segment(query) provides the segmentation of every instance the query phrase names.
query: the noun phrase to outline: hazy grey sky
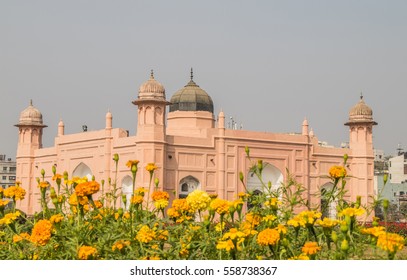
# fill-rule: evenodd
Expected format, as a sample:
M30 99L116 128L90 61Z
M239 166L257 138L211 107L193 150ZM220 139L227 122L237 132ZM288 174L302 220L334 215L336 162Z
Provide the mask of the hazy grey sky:
M269 1L73 1L17 1L0 1L0 105L0 153L15 158L17 142L17 128L12 126L18 122L20 112L28 106L30 98L43 114L45 125L44 146L52 146L57 132L58 120L63 119L67 133L79 132L85 123L91 131L104 128L106 112L110 109L113 115L113 126L129 130L131 135L135 134L137 111L131 101L136 99L139 86L149 78L150 69L154 69L156 79L164 85L168 99L188 82L190 67L194 67L194 80L214 99L216 115L222 107L227 118L232 117L247 130L278 132L300 132L302 122L305 116L319 139L338 146L348 140L348 129L343 124L347 121L349 109L358 102L361 90L367 104L372 107L375 120L380 124L374 128L374 146L392 155L398 143L407 148L407 131L405 127L407 116L407 1Z

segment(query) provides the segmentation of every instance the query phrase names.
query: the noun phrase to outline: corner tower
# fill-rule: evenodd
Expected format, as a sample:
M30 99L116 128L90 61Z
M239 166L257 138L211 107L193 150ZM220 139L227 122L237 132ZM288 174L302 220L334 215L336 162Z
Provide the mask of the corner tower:
M34 107L31 99L29 106L21 112L18 124L14 125L19 128L19 137L16 158L17 165L16 172L16 180L21 182L23 187L27 189L28 198L24 199L18 207L23 211L26 212L32 213L32 207L36 202L34 196L33 197L34 192L31 188L35 188L34 179L35 178L34 173L35 172L34 167L35 151L42 148L42 142L43 128L48 127L43 124L43 118L41 113L38 109Z
M350 136L349 143L349 147L351 151L348 167L352 176L350 179L351 183L350 193L352 201L355 201L358 194L364 198L363 204L369 203L368 198L374 195L374 188L373 184L374 176L374 164L373 141L373 136L372 132L373 126L378 124L373 119L373 113L371 108L365 104L362 93L360 99L360 100L349 112L349 121L344 125L349 126L349 132Z

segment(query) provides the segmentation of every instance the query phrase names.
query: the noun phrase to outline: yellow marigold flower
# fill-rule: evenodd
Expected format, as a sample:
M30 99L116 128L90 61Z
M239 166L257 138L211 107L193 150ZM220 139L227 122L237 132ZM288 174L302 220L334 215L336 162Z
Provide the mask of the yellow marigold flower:
M308 256L304 254L300 254L299 256L295 256L291 258L287 259L290 260L310 260L309 256Z
M301 218L297 216L296 216L291 219L287 221L287 225L292 226L295 228L302 227L300 226L305 227L306 221Z
M203 211L207 209L211 201L211 200L208 194L204 191L198 190L194 190L193 192L189 193L189 194L186 199L187 202L193 212L198 211Z
M167 214L169 218L175 218L173 219L180 217L181 215L177 210L172 207L168 209L167 210Z
M257 234L257 232L258 231L254 230L254 226L250 223L246 221L245 221L243 222L242 222L239 229L244 233L246 237L248 236Z
M6 205L7 206L10 202L9 200L4 200L0 199L0 209L4 209Z
M52 215L50 218L50 222L53 224L60 223L64 218L65 217L61 214L54 214L56 215Z
M298 216L302 219L304 220L307 225L313 225L317 219L321 218L322 214L321 212L313 211L304 211L298 214Z
M129 219L130 217L130 213L129 212L125 212L123 215L123 219Z
M0 194L2 194L4 190L1 186L0 189Z
M247 213L245 217L245 221L249 223L254 227L260 224L260 223L262 219L262 217L260 215L252 213Z
M264 221L267 222L271 221L269 222L271 222L277 219L278 218L274 215L270 214L271 215L267 215L261 219Z
M169 200L169 196L168 192L162 191L155 191L152 193L152 197L153 201L164 200Z
M144 199L143 196L137 195L136 195L132 197L131 200L131 204L137 205L142 204Z
M278 225L275 229L281 234L287 234L287 229L284 225L280 224L278 224Z
M46 181L42 181L44 182L40 182L38 185L39 188L41 189L45 189L49 187L50 187L50 183Z
M302 248L302 252L307 255L313 255L320 251L321 249L317 242L313 242L307 241Z
M257 243L262 246L273 245L277 244L277 243L280 239L280 235L278 231L275 229L266 229L258 233L257 239Z
M376 226L378 227L364 228L360 231L364 234L368 234L371 235L375 237L377 237L382 234L386 234L385 227L381 226Z
M378 235L377 246L378 247L390 253L395 253L403 249L405 241L403 237L400 235L393 233L386 233Z
M175 208L173 209L182 213L183 212L189 212L190 208L186 199L185 198L183 199L174 199L172 202L172 207Z
M130 161L127 161L126 165L129 169L130 168L133 166L137 166L139 162L139 160L129 160Z
M365 212L366 211L362 208L353 208L349 207L344 209L340 212L338 214L339 217L345 216L349 216L351 217L356 216L360 216L364 214Z
M158 200L154 202L154 205L156 209L163 209L167 207L169 203L168 200L164 199L160 199L162 200Z
M242 199L243 199L249 196L250 195L244 192L239 192L238 195L239 198Z
M19 211L15 211L17 212L5 214L5 216L1 219L0 220L0 225L4 224L7 225L14 223L21 214Z
M342 166L332 166L329 170L329 174L331 178L335 179L344 178L347 174L346 169Z
M53 181L61 180L65 177L63 175L56 173L58 174L55 174L52 178Z
M277 208L278 206L279 205L283 203L277 198L273 197L271 198L264 203L264 206L273 208Z
M229 239L234 240L238 239L243 238L246 236L245 233L242 232L235 228L231 228L228 232L223 235L222 239L226 240Z
M155 231L151 229L150 228L148 225L145 225L141 227L136 236L136 239L140 242L144 243L148 243L153 240L155 239L156 235Z
M145 168L148 172L152 173L153 172L157 169L159 168L153 163L148 163Z
M87 205L89 202L88 198L85 196L79 196L78 198L74 192L70 197L68 201L68 203L72 206L77 206L78 204L78 200L81 205Z
M324 228L332 228L338 224L339 222L338 220L327 218L329 217L324 217L323 220L319 220L318 219L317 224Z
M144 196L144 195L147 191L147 189L143 187L138 187L135 191L135 195L137 195Z
M114 250L120 251L124 249L126 247L130 246L130 241L124 240L120 240L116 241L112 247L112 251L116 251Z
M51 237L51 234L53 226L49 220L40 220L33 227L30 240L34 243L42 246L47 244Z
M157 240L165 241L168 240L169 233L168 230L159 230L156 232L156 236Z
M25 196L26 192L22 187L18 186L11 186L4 190L3 193L4 197L13 199L18 200L23 200Z
M15 243L19 242L23 240L28 240L28 241L30 240L30 236L29 234L24 232L24 233L14 235L13 238L13 242Z
M231 249L232 251L235 247L233 241L230 239L229 239L225 241L218 241L216 248L219 250L226 250L228 253Z
M220 215L222 215L228 213L229 209L229 203L227 200L219 199L221 198L216 198L210 202L210 208L214 210L215 211Z
M98 182L94 181L88 181L90 182L86 182L78 184L75 188L75 192L78 197L88 196L93 194L99 191L100 187L100 185Z
M83 246L80 247L78 251L78 258L82 260L91 260L96 259L97 255L97 250L95 247L83 245Z

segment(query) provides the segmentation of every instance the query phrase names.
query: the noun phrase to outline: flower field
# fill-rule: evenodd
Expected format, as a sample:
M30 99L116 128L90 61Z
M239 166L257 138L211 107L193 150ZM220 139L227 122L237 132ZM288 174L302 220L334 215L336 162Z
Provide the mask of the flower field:
M321 195L328 204L334 201L337 206L336 218L323 217L320 204L315 209L309 207L303 197L305 189L289 176L286 182L275 191L269 182L264 182L261 194L255 194L248 191L239 193L235 200L228 201L201 190L192 191L186 198L170 200L170 194L161 190L159 180L154 177L157 166L151 163L144 167L150 173L150 185L136 188L136 176L139 167L137 159L126 163L133 178L133 194L129 200L119 192L114 179L110 181L105 193L105 183L83 178L69 178L68 173L60 174L53 168L53 182L46 182L44 169L37 181L41 194L42 211L30 218L16 208L17 202L25 198L25 190L20 184L0 191L0 259L55 260L95 260L99 259L110 260L260 260L264 259L295 260L398 259L407 259L405 251L405 231L394 231L395 225L375 219L365 222L365 216L370 217L375 206L382 205L386 217L387 201L375 198L370 205L361 205L361 201L345 201L347 172L345 168L346 156L343 166L333 166L328 175L334 185L332 190ZM251 172L261 179L263 161L254 161ZM240 173L240 182L246 188L244 175ZM116 154L113 159L117 168L120 162ZM124 204L123 208L117 206L120 198Z

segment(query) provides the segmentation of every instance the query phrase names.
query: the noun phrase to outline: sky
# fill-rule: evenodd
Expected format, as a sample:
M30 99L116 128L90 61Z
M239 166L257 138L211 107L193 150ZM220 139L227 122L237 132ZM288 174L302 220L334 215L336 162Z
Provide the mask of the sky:
M349 1L281 1L212 1L164 1L75 1L17 1L0 1L0 153L15 159L18 136L17 124L20 112L28 106L30 101L42 112L45 125L43 141L45 147L53 146L59 120L64 120L66 134L81 132L83 124L90 130L104 129L105 115L110 110L113 116L113 126L123 128L136 135L137 109L131 102L137 98L139 86L148 79L152 68L156 79L165 86L167 99L189 82L191 66L194 70L194 81L213 98L216 114L223 110L228 121L232 118L248 130L283 133L300 132L305 117L318 139L336 146L349 140L348 127L344 126L350 109L358 102L362 91L366 103L373 109L373 116L378 125L374 127L374 148L384 150L386 155L394 154L398 145L407 148L407 130L405 126L407 115L407 1L377 1L371 0Z

